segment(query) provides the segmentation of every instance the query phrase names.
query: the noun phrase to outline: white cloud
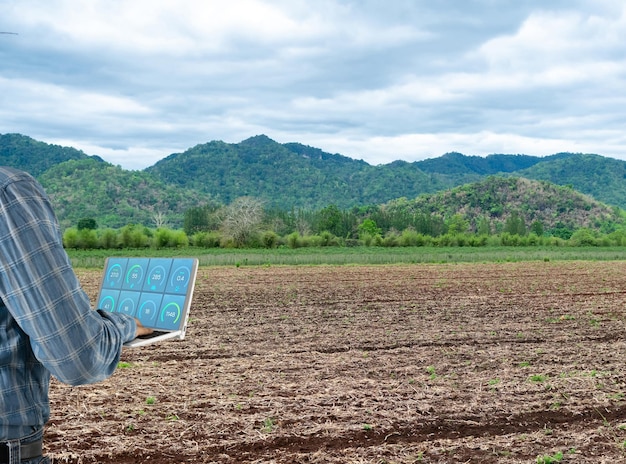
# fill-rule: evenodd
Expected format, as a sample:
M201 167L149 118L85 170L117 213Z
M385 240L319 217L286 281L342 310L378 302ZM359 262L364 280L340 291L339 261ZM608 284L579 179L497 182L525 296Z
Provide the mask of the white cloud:
M32 81L24 79L6 79L0 78L0 84L3 89L3 98L8 102L20 102L18 107L13 103L4 105L4 117L8 118L27 115L32 121L37 121L41 124L49 123L55 125L62 123L81 127L87 124L97 124L121 118L133 118L142 117L150 114L150 109L141 103L125 97L68 88L38 81Z
M550 75L550 69L557 68L572 70L578 69L580 74L590 74L593 70L583 70L582 68L611 58L616 50L623 50L623 35L626 31L626 5L617 18L600 16L578 12L543 12L531 14L514 34L496 37L483 44L476 53L476 58L485 60L491 70L503 73L508 72L530 74Z
M95 47L135 53L159 53L194 54L200 51L219 51L230 40L242 38L272 42L288 36L306 33L281 10L271 5L252 0L236 0L203 2L194 0L164 0L157 2L146 0L134 0L130 2L123 0L95 0L78 3L72 0L44 1L29 1L28 14L19 14L23 9L13 10L14 19L34 28L48 29L56 36L68 41L58 46L69 46L67 42L74 43L76 47Z
M59 140L133 169L150 165L167 155L215 139L234 143L262 132L283 142L295 141L377 163L437 156L448 151L481 154L508 152L544 155L566 150L585 151L626 158L623 131L626 97L622 97L626 72L626 4L617 0L566 0L517 2L447 2L354 0L218 0L209 2L195 0L129 1L9 0L0 3L0 29L17 30L20 36L0 37L0 132L19 132L57 144Z

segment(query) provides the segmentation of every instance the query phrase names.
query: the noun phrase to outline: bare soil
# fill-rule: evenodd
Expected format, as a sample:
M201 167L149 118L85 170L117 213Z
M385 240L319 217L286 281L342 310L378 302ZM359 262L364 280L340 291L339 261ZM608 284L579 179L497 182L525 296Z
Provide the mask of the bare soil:
M45 451L57 463L515 463L546 462L605 463L626 462L626 337L626 262L529 262L523 263L426 265L202 268L199 273L187 339L123 351L121 368L107 381L93 386L70 387L53 380L51 391L52 416L46 431ZM101 272L82 270L79 276L94 301Z

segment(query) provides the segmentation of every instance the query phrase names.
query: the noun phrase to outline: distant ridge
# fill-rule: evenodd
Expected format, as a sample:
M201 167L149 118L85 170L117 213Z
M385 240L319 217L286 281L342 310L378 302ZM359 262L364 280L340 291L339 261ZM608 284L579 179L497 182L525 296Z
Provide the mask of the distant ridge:
M502 173L510 173L529 168L543 161L570 157L569 153L562 153L543 158L527 155L522 155L492 154L485 157L473 156L468 156L455 152L447 153L438 158L428 159L414 163L425 172L444 174L448 175L473 173L481 175L492 175Z
M64 161L84 159L92 158L98 161L103 162L102 158L95 156L91 157L79 150L73 148L47 144L19 134L0 134L0 162L4 165L11 166L28 172L35 176L39 176L44 172L54 166Z
M521 154L494 154L484 157L447 153L439 157L416 162L396 161L387 164L374 166L366 162L297 143L280 144L265 135L258 135L233 144L215 140L194 146L183 152L171 154L143 171L127 171L74 148L47 144L19 134L0 134L0 163L26 170L39 178L49 192L63 226L67 227L86 215L95 216L101 225L117 227L130 221L146 225L151 225L152 216L162 210L167 211L171 226L180 226L185 210L191 206L212 203L227 204L240 196L252 196L264 200L266 207L288 211L295 209L322 209L330 204L345 209L385 204L399 198L414 199L421 195L447 191L456 187L485 180L488 176L519 177L544 181L574 189L608 205L626 208L626 162L593 154L558 153L547 157L538 157Z

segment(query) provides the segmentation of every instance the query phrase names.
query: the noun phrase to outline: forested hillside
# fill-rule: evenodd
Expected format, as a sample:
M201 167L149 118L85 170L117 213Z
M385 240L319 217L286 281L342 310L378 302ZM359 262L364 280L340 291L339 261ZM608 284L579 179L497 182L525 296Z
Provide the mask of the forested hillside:
M29 137L18 134L0 134L0 164L24 170L36 177L60 163L69 160L92 159L102 162L102 159L98 157L91 157L80 151L70 147L63 147L56 145L52 145L37 141Z
M553 234L560 229L571 231L580 228L586 228L610 232L625 221L621 211L599 202L568 187L559 186L545 181L536 181L523 178L508 178L491 176L482 181L457 187L440 193L422 195L412 200L400 199L387 203L384 208L391 213L396 211L445 218L449 221L452 217L457 216L457 220L462 222L461 228L480 233L498 233L505 231L522 235L532 230L534 224L535 232L549 232Z
M269 206L285 209L296 207L321 208L332 203L343 209L358 205L379 204L401 197L414 198L421 194L438 192L465 184L479 181L490 175L525 177L538 180L548 180L558 185L569 186L607 204L626 208L626 162L591 154L561 153L545 157L496 154L483 157L449 153L440 157L416 162L395 161L388 164L373 166L361 160L356 160L296 143L280 144L264 136L256 136L234 145L216 141L194 147L182 153L172 154L146 170L164 181L206 192L226 203L245 195L262 198Z
M185 213L189 208L207 205L226 205L243 196L250 196L261 200L267 210L298 211L319 211L331 205L340 210L360 209L371 210L383 205L418 203L441 217L457 214L465 215L470 222L480 215L490 214L495 220L502 209L504 216L514 202L516 211L532 222L534 216L550 211L542 220L546 227L552 227L569 206L560 206L571 192L578 191L609 205L626 207L626 162L597 155L562 153L542 158L525 155L496 154L482 157L451 153L435 158L412 163L400 161L374 166L364 162L297 143L280 144L263 135L253 137L236 144L214 141L196 146L182 153L171 154L143 171L128 171L72 148L46 144L18 134L0 135L0 163L23 169L37 176L51 196L62 226L69 227L86 217L93 218L100 227L120 227L131 222L153 227L160 224L182 228ZM473 196L463 192L467 189L479 188L488 176L521 177L548 181L563 187L552 191L540 183L517 189L526 193L521 202L509 196L493 196L501 203L476 211ZM456 207L446 204L453 197L459 201ZM588 222L582 215L580 226Z
M626 209L626 162L593 154L568 154L567 156L542 160L531 167L515 172L516 176L539 180L543 180L560 185L568 185L581 192L587 193L599 201Z
M431 192L448 187L408 163L398 162L383 166L372 166L363 161L353 159L294 143L282 145L264 136L256 136L235 145L217 141L195 146L183 153L173 154L145 170L165 182L211 194L224 203L229 203L240 196L253 196L263 199L269 207L285 209L298 208L322 208L330 204L345 208L361 204L376 204L401 196L415 196L424 192Z
M441 157L419 161L415 163L420 169L426 172L444 174L449 176L456 175L464 175L475 174L483 176L504 173L510 173L529 168L543 161L557 159L570 156L565 153L542 158L526 155L519 155L493 154L485 157L473 156L467 156L460 153L453 152L442 155Z
M133 223L156 227L160 225L181 228L185 211L197 205L211 203L210 195L166 184L143 172L127 171L111 164L89 159L66 161L47 170L39 178L50 197L62 227L75 226L82 218L94 218L99 226L117 228Z

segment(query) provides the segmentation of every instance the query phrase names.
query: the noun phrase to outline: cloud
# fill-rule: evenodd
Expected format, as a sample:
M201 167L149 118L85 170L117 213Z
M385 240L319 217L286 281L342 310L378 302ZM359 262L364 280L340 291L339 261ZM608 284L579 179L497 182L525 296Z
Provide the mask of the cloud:
M415 160L454 151L481 155L499 151L543 155L561 151L587 151L626 159L622 131L624 112L626 6L619 0L568 0L513 2L479 0L430 2L411 0L319 0L240 0L201 2L194 0L128 1L10 0L0 3L0 29L16 30L20 36L0 37L0 86L0 132L18 132L44 141L71 145L131 169L143 168L174 152L216 139L234 143L262 132L280 142L297 141L378 164L400 159Z

